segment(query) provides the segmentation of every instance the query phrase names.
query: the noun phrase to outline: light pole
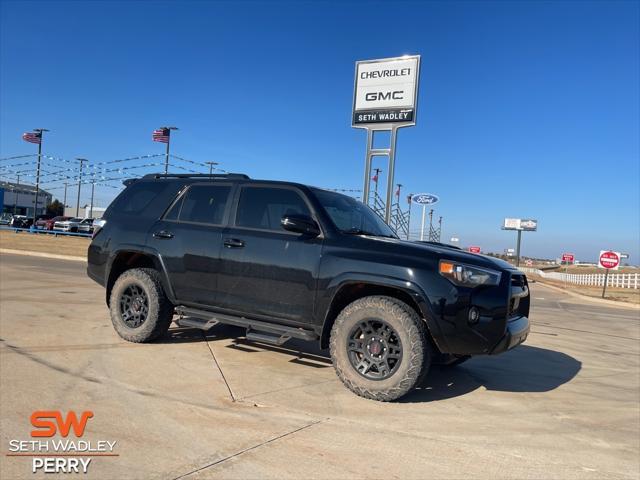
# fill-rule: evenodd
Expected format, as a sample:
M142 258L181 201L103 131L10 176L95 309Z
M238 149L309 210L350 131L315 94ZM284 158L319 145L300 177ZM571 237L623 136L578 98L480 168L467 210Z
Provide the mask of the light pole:
M93 212L94 198L95 180L93 180L92 183L91 198L90 209L90 213L89 218L93 218Z
M88 161L87 159L81 158L76 158L80 163L79 171L78 184L77 200L76 211L76 215L74 216L78 217L79 215L79 209L80 197L81 189L82 173L83 163Z
M42 141L44 132L48 132L50 130L41 128L33 129L34 134L35 133L39 135L38 149L37 168L36 175L36 185L35 200L33 216L33 224L35 227L38 205L39 190L40 172L41 159L42 145Z
M14 206L13 213L15 216L17 213L17 207L19 190L20 182L20 176L18 173L17 178L17 180L15 192Z
M409 194L407 198L408 204L407 226L407 240L410 240L411 217L412 199L412 194Z
M209 175L211 176L213 172L212 173L214 165L218 165L220 163L216 162L208 161L210 162L204 162L209 165Z

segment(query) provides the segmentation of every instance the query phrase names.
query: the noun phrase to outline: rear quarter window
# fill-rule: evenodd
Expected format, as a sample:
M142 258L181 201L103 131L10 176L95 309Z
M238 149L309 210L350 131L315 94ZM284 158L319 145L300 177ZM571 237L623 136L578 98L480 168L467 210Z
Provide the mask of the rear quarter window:
M124 190L114 201L109 208L109 214L115 214L138 215L143 214L156 198L168 187L167 183L161 182L139 182L133 184Z

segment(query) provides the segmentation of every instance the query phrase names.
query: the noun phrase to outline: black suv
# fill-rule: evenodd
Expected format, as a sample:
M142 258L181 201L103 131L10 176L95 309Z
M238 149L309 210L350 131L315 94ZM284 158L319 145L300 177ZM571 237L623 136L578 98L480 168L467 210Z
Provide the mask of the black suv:
M88 276L104 286L114 328L128 342L149 342L165 334L176 314L179 325L208 329L219 322L244 327L247 340L280 344L292 338L319 341L322 348L328 348L338 376L349 389L363 397L386 401L396 399L410 391L425 375L432 363L455 365L475 355L501 353L523 342L529 332L529 292L526 277L506 262L437 244L402 241L370 208L348 196L295 183L252 180L241 174L220 175L152 175L126 182L127 186L106 211L88 251Z

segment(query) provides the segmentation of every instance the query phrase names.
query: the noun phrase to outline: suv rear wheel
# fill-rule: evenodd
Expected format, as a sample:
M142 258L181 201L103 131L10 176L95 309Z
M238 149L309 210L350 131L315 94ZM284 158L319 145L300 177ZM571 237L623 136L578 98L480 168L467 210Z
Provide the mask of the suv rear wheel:
M137 268L128 270L121 274L116 281L112 289L110 299L110 312L113 325L118 334L124 339L131 342L149 342L160 337L166 333L171 323L173 315L173 306L168 300L162 287L159 274L156 270L148 268Z
M347 388L362 397L382 401L390 401L402 397L426 376L431 360L431 352L424 325L417 313L405 303L395 298L383 296L371 296L359 299L348 305L340 314L333 325L330 342L330 351L333 364L338 376Z

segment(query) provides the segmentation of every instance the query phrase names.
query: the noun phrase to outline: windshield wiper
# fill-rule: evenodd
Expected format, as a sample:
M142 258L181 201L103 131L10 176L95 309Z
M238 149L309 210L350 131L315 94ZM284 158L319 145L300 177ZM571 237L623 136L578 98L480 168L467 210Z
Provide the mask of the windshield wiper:
M365 235L381 237L388 238L398 238L395 236L386 234L370 232L359 228L352 228L347 230L343 230L342 233L350 235Z
M350 235L365 235L376 236L376 234L372 232L368 231L358 228L353 228L346 230L342 230L342 233Z

